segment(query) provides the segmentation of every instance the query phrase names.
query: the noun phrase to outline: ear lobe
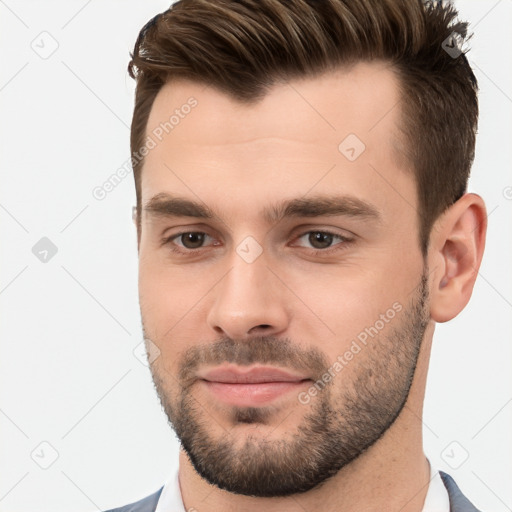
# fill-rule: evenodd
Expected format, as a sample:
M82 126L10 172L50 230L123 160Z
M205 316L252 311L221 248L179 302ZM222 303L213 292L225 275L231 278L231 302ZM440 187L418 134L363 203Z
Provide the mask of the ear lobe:
M431 283L431 318L437 322L445 322L452 319L464 309L470 299L484 251L487 222L486 208L482 198L475 194L465 194L444 213L436 222L437 226L432 231L431 250L429 250L429 263L432 267L433 279Z

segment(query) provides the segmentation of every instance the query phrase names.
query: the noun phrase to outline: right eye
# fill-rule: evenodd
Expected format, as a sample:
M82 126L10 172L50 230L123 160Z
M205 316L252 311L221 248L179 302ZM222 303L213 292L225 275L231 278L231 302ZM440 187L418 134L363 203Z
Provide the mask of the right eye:
M190 231L184 231L165 238L162 242L162 245L168 245L173 252L180 254L194 253L195 251L204 247L203 244L207 238L213 238L204 232Z

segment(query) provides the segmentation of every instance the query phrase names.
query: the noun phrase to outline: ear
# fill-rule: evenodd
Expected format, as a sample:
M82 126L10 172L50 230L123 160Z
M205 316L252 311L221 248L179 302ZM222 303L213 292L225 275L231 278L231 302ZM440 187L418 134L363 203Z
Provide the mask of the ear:
M462 311L469 301L481 262L484 250L487 225L487 216L485 204L481 197L471 193L463 196L443 213L435 223L431 232L428 256L429 269L431 269L430 283L431 317L436 322L445 322L453 318Z
M133 205L132 210L132 220L135 226L137 233L137 248L139 251L140 245L140 231L138 226L138 222L137 207Z

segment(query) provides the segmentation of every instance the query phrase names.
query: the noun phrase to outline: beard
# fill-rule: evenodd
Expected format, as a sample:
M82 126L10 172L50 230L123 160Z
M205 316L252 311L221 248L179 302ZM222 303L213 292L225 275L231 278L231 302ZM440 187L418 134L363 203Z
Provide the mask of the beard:
M259 363L306 371L318 381L333 363L319 349L303 350L289 340L265 336L237 341L228 338L187 349L179 361L179 375L169 373L159 359L150 366L156 390L163 408L186 454L197 473L209 483L232 493L258 497L284 497L318 488L357 458L383 436L400 414L407 400L415 372L422 341L429 320L427 274L425 268L421 281L408 305L389 323L384 332L377 335L350 361L350 374L345 367L310 401L308 413L304 414L296 429L280 439L268 439L247 434L242 444L230 435L244 424L271 425L277 410L273 407L247 407L231 406L223 409L234 429L216 436L212 434L212 416L193 394L196 373L201 366L233 363L241 366ZM305 406L298 402L295 409Z

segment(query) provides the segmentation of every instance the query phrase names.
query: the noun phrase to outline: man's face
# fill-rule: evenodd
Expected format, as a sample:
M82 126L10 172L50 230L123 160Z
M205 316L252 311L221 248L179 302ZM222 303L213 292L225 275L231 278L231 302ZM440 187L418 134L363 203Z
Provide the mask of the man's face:
M146 342L161 351L151 367L159 397L195 470L208 481L231 492L259 496L280 496L306 491L324 482L382 437L400 412L408 395L428 317L426 274L418 240L417 200L413 173L398 165L393 142L398 138L399 95L395 76L385 65L373 63L307 80L276 85L260 103L245 106L217 91L185 80L166 85L156 97L146 131L157 143L146 156L142 178L142 224L139 249L140 267L139 280L140 304ZM200 208L171 200L177 198L196 203ZM162 125L173 115L172 125Z

